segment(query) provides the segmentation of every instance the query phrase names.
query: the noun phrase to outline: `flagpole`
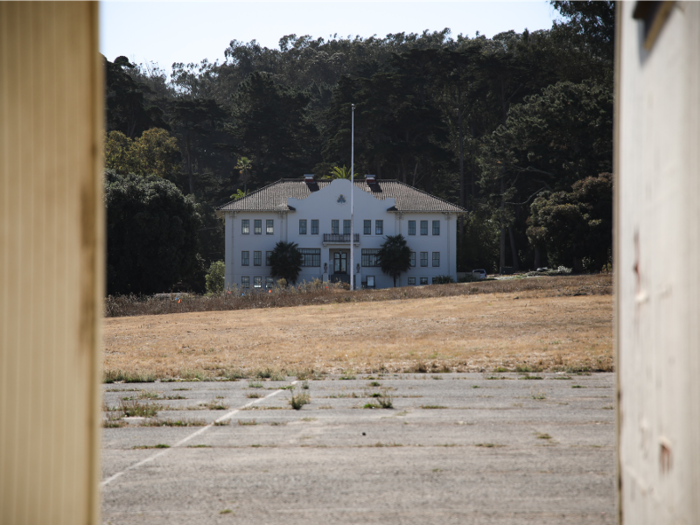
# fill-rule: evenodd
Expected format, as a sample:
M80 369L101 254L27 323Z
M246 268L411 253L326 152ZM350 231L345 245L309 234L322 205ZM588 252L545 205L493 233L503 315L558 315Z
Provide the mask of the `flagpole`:
M355 105L352 103L351 128L351 186L350 201L351 221L350 244L350 291L354 290L355 271L354 264L354 115Z

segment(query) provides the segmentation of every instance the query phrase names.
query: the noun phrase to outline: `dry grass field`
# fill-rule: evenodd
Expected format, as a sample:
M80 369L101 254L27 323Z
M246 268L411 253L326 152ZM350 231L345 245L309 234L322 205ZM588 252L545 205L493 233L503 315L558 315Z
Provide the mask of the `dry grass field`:
M195 312L109 318L104 320L104 367L106 380L197 378L308 376L313 374L342 373L474 371L612 370L612 307L611 280L609 276L578 276L502 282L457 285L472 293L416 298L335 302L331 300L302 306Z

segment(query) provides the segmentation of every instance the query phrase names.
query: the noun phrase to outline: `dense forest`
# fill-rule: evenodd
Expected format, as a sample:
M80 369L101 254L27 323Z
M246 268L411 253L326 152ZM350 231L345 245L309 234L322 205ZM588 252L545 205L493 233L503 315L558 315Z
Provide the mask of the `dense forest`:
M170 75L153 64L132 64L123 56L106 62L106 154L110 185L129 195L118 175L133 174L152 181L154 175L176 186L190 204L198 224L196 264L189 257L186 273L172 278L198 290L203 284L203 269L223 257L223 227L213 208L280 178L301 177L305 172L328 178L350 164L350 105L355 104L355 173L400 180L468 209L459 225L457 270L513 268L522 269L563 265L578 271L599 271L611 262L614 2L552 2L561 17L549 30L518 33L510 31L493 36L452 37L449 29L419 34L390 34L385 37L314 39L308 36L284 35L278 49L263 48L256 42L231 41L223 63L173 64ZM107 257L116 261L122 248L110 245ZM110 294L141 290L110 285Z

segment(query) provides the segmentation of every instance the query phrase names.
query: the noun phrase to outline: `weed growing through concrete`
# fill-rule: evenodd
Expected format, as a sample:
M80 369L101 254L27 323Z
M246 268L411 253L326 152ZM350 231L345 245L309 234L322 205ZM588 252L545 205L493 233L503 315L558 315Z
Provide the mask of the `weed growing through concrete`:
M202 420L192 419L166 420L156 419L149 419L151 420L146 420L141 423L141 426L148 427L179 427L202 426L206 426L206 422Z
M228 509L225 509L219 512L221 513L218 513L222 515L229 514L235 515L232 510Z
M541 380L544 378L540 376L535 376L528 374L525 375L520 377L519 379L524 380Z
M189 391L192 389L190 388L177 388L173 389L173 391Z
M425 409L446 409L449 407L438 405L421 405L420 408Z
M537 400L543 400L547 399L546 394L543 392L539 391L537 392L532 392L531 395L532 399Z
M505 368L501 366L495 367L493 371L497 373L504 373L509 371Z
M214 426L227 426L230 424L230 420L228 419L220 421L215 421L214 424Z
M274 422L269 422L270 426L283 426L287 424L287 422L282 422L272 421Z
M502 444L488 443L478 443L473 446L484 448L499 448L504 447L506 446Z
M199 444L197 445L188 445L187 448L214 448L210 445Z
M310 395L306 392L302 392L297 394L296 395L292 389L292 394L289 403L292 408L296 410L300 410L306 404L310 403Z
M239 418L238 423L238 425L241 426L253 426L258 425L257 421L255 419L249 420L240 420Z
M262 383L258 382L249 382L248 387L251 388L263 388L263 387Z
M367 403L361 408L370 409L393 409L393 401L391 396L387 393L387 389L383 389L382 393L374 393L370 396L376 399L376 403Z
M119 428L127 426L126 422L122 420L104 420L102 424L103 428Z
M481 387L477 385L473 385L472 387L473 389L477 389Z
M553 439L552 438L548 433L538 433L537 436L538 439L549 440Z
M572 385L571 389L572 388L576 389L581 388L585 388L585 386L579 385Z
M159 449L170 448L170 445L164 444L159 444L155 445L151 445L133 446L132 449Z
M343 372L343 374L338 378L341 380L356 380L356 375L354 371L352 370L348 370Z
M432 376L430 377L434 380L442 380L443 378L439 376Z
M121 400L118 410L121 411L124 417L153 417L157 415L158 411L163 409L162 405L154 404L142 404L135 400L131 401L127 401Z
M307 380L304 380L301 387L303 390L307 390L309 389L309 385Z
M229 406L225 405L218 401L214 400L211 401L207 403L203 403L198 406L200 406L204 407L209 410L225 410L229 408Z
M377 381L373 381L369 383L370 388L371 387L380 387L381 385L381 383Z
M260 393L254 392L252 393L248 393L246 397L249 398L259 398L263 397Z

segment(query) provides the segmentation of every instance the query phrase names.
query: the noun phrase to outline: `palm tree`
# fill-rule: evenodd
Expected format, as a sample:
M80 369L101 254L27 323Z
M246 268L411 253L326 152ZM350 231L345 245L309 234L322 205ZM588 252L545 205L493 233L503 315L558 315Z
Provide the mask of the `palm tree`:
M406 240L401 234L393 236L387 236L385 241L381 246L378 255L379 262L382 272L393 277L394 287L396 287L396 278L410 269L411 250L407 245Z
M336 166L330 169L329 175L333 179L350 179L350 171L345 165L341 167Z
M247 183L250 178L250 171L252 168L252 164L251 160L246 157L241 157L238 161L235 167L240 173L239 181L241 181L244 183L244 187L243 194L247 193Z
M238 200L246 196L247 194L247 192L243 191L240 189L239 189L235 192L237 193L232 194L230 198L234 200Z
M270 256L271 275L277 277L283 278L288 282L295 284L301 269L303 257L296 243L290 242L279 241L276 245Z

